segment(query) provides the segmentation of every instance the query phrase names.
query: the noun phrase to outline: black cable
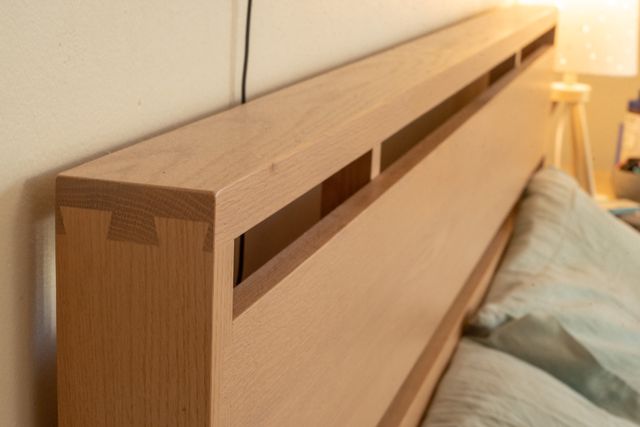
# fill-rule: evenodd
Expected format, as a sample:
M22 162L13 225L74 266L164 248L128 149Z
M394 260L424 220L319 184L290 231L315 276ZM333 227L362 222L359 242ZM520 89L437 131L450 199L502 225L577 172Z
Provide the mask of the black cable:
M252 4L252 0L248 0L247 8L245 32L245 37L244 54L241 87L241 104L245 104L247 100L246 97L246 88L249 57L250 35ZM235 284L239 284L242 280L243 276L244 264L245 240L245 232L239 236L238 247L239 254L238 255L238 266Z
M245 30L245 37L244 54L243 67L241 89L241 104L246 103L246 87L248 67L250 40L251 15L252 9L252 0L248 0Z

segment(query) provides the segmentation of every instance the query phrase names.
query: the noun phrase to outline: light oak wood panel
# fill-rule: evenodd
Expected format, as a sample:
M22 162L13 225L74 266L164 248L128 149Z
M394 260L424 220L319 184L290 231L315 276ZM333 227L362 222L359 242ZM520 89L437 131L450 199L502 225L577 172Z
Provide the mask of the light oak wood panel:
M551 55L549 51L492 99L482 97L470 106L478 112L394 184L326 241L304 262L283 274L282 280L250 303L243 299L242 284L234 296L243 309L234 310L232 349L225 360L224 396L231 408L231 425L293 426L304 425L375 425L381 419L486 248L520 194L531 172L541 160L549 112L548 85L551 80ZM360 203L368 191L376 192L376 179L345 205Z
M56 190L57 334L59 425L64 426L134 426L145 425L208 426L221 423L226 415L219 396L223 354L231 339L232 299L233 241L213 243L214 197L205 193L59 177Z
M468 319L478 308L484 297L513 231L515 211L507 218L479 261L466 283L444 317L393 401L377 427L413 427L418 425L425 414L425 410L452 355L462 334L464 325Z
M155 223L159 245L152 245L107 239L112 218L110 212L62 206L61 212L66 233L57 235L57 292L58 386L59 418L61 426L141 426L145 425L208 426L210 418L210 381L212 365L212 341L211 316L213 255L202 248L207 231L208 223L162 218L156 218Z
M232 335L232 319L234 267L233 259L234 253L234 241L228 241L214 243L214 259L212 272L213 280L211 300L212 308L206 318L210 325L212 331L209 348L203 350L211 354L211 367L207 380L211 390L207 397L210 410L209 423L204 426L230 426L230 418L229 405L222 399L223 379L225 372L225 362L227 354L231 347ZM201 351L200 347L192 346L195 351Z
M323 74L233 109L159 136L65 172L65 176L175 188L201 190L215 195L220 226L214 231L223 239L233 239L295 199L435 106L552 27L555 22L554 8L518 6L498 9L381 53Z

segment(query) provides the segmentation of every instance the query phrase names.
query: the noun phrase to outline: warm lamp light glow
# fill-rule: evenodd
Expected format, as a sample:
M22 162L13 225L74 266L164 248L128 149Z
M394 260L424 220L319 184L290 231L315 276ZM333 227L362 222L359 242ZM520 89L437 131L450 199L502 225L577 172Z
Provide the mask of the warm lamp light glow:
M555 66L556 71L568 73L619 76L633 76L637 74L638 58L638 0L561 0L557 2L559 11Z

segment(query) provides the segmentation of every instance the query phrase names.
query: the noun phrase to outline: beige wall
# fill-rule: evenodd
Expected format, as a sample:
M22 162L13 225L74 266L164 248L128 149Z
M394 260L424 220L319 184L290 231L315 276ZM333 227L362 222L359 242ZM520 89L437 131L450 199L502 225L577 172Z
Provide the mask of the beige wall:
M592 141L595 169L603 171L609 171L613 165L619 123L623 120L627 107L627 101L636 97L640 88L640 77L630 78L618 78L594 76L583 76L580 80L592 86L592 96L587 108L587 114Z
M51 0L36 2L0 0L0 183L0 426L53 426L55 414L55 296L53 246L53 186L55 174L72 165L237 103L245 7L245 1L199 0L188 1L166 0L161 2L120 0ZM313 1L281 0L255 3L249 94L261 93L413 37L499 2L499 0L333 0Z
M591 141L596 180L596 190L600 195L613 196L611 180L611 170L613 166L619 129L619 125L623 120L626 112L628 100L636 97L640 86L640 77L630 78L616 78L610 77L581 75L579 80L590 85L592 89L591 98L586 106L587 114L587 123ZM567 126L563 151L563 161L564 169L570 172L573 170L572 161L572 146L570 142L571 135L569 126ZM550 138L547 154L548 161L552 161L553 155L553 140ZM562 79L562 75L558 75L558 80Z

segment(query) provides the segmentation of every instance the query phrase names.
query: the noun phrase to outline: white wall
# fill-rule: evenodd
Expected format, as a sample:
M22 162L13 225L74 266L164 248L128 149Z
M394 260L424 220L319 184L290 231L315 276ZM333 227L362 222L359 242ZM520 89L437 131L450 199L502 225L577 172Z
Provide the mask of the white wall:
M0 0L0 426L54 426L55 408L55 293L53 247L53 186L56 173L85 160L235 104L238 100L246 1L194 0L133 1L129 0L50 0L37 2ZM283 0L266 2L254 1L249 94L262 93L416 36L500 2L496 0L339 0L307 1Z

